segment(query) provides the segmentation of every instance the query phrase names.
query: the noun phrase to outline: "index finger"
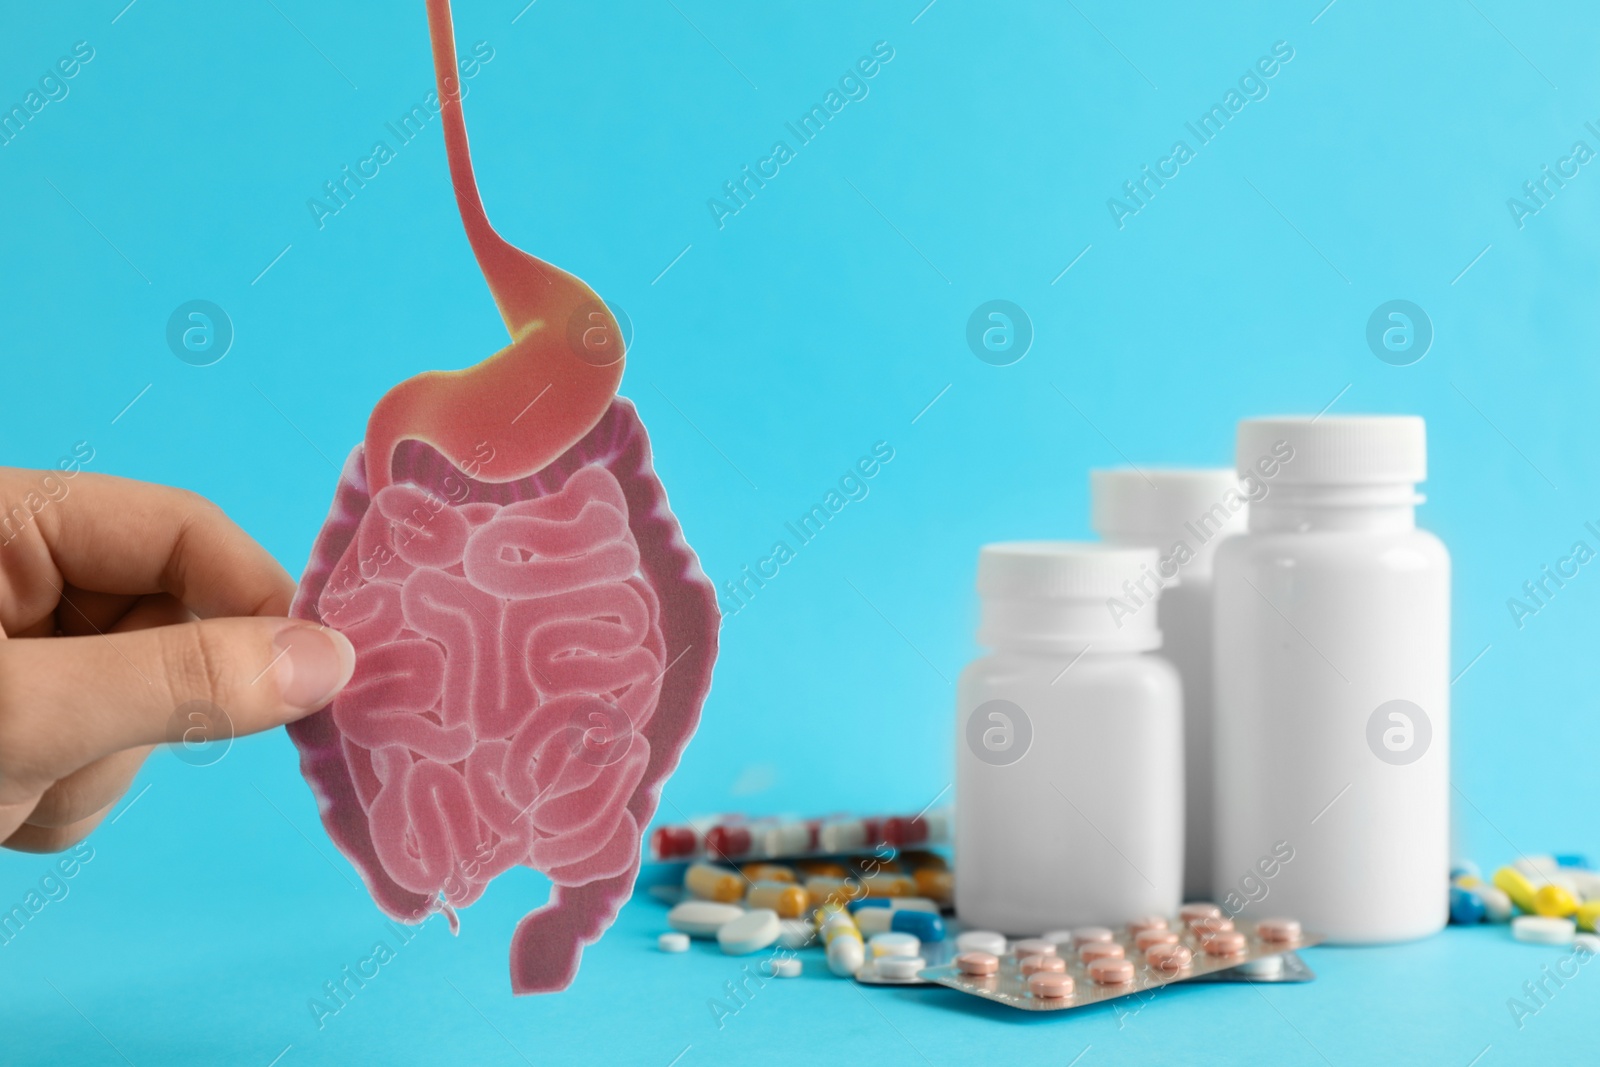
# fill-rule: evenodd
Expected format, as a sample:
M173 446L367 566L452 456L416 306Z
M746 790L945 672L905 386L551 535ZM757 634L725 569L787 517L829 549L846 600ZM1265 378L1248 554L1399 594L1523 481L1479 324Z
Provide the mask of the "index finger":
M11 539L0 553L0 568L20 598L28 583L40 580L17 562L46 552L64 582L79 588L115 594L169 593L200 617L286 615L296 585L277 561L211 502L190 491L82 471L65 482L66 491L35 511L19 504L34 487L29 480L52 472L0 471L0 519ZM15 530L19 512L27 524Z

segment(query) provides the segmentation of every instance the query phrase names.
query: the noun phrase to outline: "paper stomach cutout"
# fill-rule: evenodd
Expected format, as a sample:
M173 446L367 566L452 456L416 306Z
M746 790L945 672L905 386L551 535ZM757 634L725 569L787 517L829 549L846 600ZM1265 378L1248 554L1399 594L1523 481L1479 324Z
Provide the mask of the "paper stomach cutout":
M371 495L360 446L347 461L328 520L316 544L291 613L341 629L358 648L357 674L328 709L289 726L330 836L361 873L378 906L402 922L472 903L495 875L518 864L544 871L554 884L550 902L520 923L512 943L512 987L519 993L557 990L571 983L582 948L601 934L629 894L640 863L640 832L653 816L660 785L674 767L698 720L716 651L718 619L712 589L686 543L651 467L648 442L631 404L619 397L584 440L535 476L502 485L470 478L428 445L407 441L397 450L393 483Z
M501 238L489 222L477 188L468 147L448 0L427 0L439 106L455 198L469 242L511 338L511 344L480 363L460 370L426 372L395 386L375 405L366 433L368 482L377 490L390 483L393 452L406 439L426 441L459 466L466 466L480 437L474 427L516 425L517 433L497 442L492 458L482 462L478 475L488 481L510 481L545 468L598 422L616 393L624 370L623 334L609 309L583 280L525 252Z
M641 858L640 832L654 814L659 792L696 727L716 656L719 620L713 588L687 544L652 468L648 438L631 402L615 395L624 365L621 334L609 310L582 281L515 248L493 232L479 199L467 149L448 0L427 0L441 110L454 190L468 238L512 338L511 345L473 367L424 373L395 386L375 405L363 444L351 452L290 613L345 632L357 650L356 674L330 706L288 727L329 836L359 871L381 910L408 923L472 903L496 875L518 864L543 871L554 883L549 901L518 923L509 954L516 994L562 990L574 979L583 947L602 935L631 891Z

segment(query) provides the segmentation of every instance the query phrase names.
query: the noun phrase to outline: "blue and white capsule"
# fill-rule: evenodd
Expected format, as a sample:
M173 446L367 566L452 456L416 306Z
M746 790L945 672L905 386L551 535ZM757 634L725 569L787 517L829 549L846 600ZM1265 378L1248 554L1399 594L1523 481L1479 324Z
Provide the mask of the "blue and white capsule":
M875 934L889 932L909 934L924 942L944 940L945 934L945 924L939 915L918 910L883 908L864 908L855 912L854 919L863 934L869 937Z
M849 901L847 906L853 914L865 908L920 911L937 914L941 911L938 903L930 899L917 897L863 897Z

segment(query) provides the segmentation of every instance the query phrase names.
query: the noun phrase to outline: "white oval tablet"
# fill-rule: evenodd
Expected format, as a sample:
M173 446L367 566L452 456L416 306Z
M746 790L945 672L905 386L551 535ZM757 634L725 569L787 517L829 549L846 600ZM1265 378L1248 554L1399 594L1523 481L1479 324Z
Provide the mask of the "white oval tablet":
M659 951L671 953L680 953L688 951L690 943L688 935L681 932L667 932L659 935L658 940Z
M676 905L668 912L667 919L669 926L692 937L710 938L715 936L721 927L745 914L743 909L735 905L702 900L689 900Z
M875 964L877 974L881 977L891 979L915 979L919 972L927 966L925 960L919 956L887 956L876 959Z
M758 951L771 945L778 940L781 932L780 921L775 911L768 909L753 909L726 923L717 930L716 937L723 952L730 955L744 955Z
M1570 919L1528 915L1521 915L1512 920L1512 933L1514 938L1520 941L1545 944L1563 945L1573 942L1576 929L1574 922Z
M800 959L793 957L789 957L776 961L776 975L781 978L792 978L799 977L802 972L802 963Z
M868 940L868 948L873 958L888 957L914 957L920 955L921 943L916 936L901 932L890 931L875 934Z
M798 949L806 947L812 944L816 936L811 924L803 920L797 919L785 919L780 921L780 929L779 942L783 947L791 949Z
M958 934L956 941L959 952L983 952L996 956L1004 956L1007 951L1006 938L1001 933L981 930L970 930Z
M1073 930L1062 929L1058 930L1048 931L1040 935L1041 940L1049 941L1058 945L1073 943ZM1003 953L995 953L998 955Z

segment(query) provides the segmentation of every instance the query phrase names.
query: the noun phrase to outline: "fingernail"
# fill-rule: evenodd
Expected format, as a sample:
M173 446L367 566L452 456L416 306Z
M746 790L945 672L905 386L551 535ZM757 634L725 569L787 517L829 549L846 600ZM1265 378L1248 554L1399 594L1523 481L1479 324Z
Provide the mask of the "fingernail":
M275 670L281 696L285 703L300 709L321 708L348 682L354 671L356 658L355 651L349 640L337 631L312 624L287 626L274 637Z

